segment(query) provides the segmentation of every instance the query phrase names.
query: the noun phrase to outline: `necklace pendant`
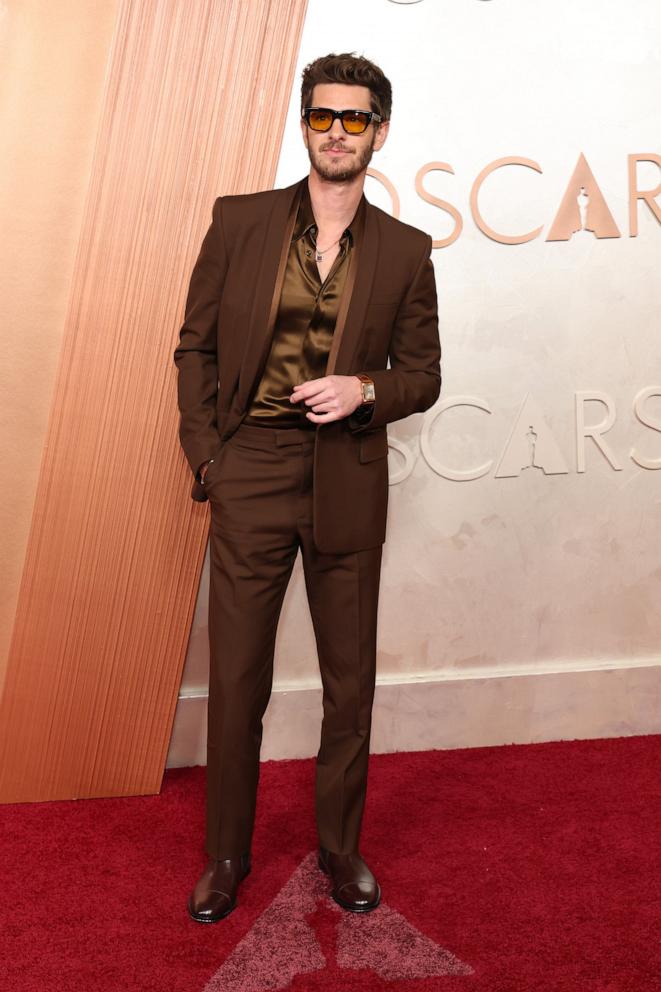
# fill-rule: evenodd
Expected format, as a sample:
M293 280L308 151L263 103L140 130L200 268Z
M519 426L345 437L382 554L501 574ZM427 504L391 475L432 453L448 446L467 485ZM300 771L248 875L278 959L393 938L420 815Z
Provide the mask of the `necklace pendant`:
M317 250L316 253L316 261L318 262L323 261L323 257L322 253Z

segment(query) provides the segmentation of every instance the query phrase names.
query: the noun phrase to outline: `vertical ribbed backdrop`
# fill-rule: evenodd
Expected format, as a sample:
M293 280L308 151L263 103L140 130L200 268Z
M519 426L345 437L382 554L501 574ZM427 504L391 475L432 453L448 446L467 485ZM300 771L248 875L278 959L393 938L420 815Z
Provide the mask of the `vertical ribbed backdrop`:
M104 102L73 279L60 365L53 399L0 712L0 802L153 793L160 786L208 531L208 507L189 500L192 477L177 443L176 373L172 362L190 274L217 195L262 189L273 185L307 0L214 0L122 1L108 63ZM260 126L247 123L260 111Z

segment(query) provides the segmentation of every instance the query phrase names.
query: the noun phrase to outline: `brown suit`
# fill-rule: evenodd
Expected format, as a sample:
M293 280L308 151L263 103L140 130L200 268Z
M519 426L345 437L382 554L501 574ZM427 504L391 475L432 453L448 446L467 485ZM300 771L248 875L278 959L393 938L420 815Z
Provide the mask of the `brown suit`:
M376 403L370 421L362 427L346 419L317 425L315 430L248 425L242 422L268 357L303 179L289 188L218 198L192 276L176 355L182 446L196 478L191 498L211 501L210 660L207 783L207 853L219 860L249 852L255 815L263 716L271 693L275 636L282 603L297 553L301 550L323 686L324 715L317 763L316 806L320 843L331 852L346 853L357 849L365 796L376 666L376 626L382 545L385 538L388 492L387 423L430 408L440 393L440 358L435 285L429 236L367 204L363 237L352 251L325 374L367 373L375 382ZM204 461L214 459L201 486L198 471Z
M343 553L376 546L385 540L388 494L386 424L430 408L439 395L441 380L436 291L429 236L368 204L362 247L353 256L325 374L347 375L365 371L375 382L376 405L368 426L351 429L345 420L318 425L314 457L314 538L321 551ZM192 275L179 347L175 351L181 419L180 440L194 474L205 460L217 456L246 413L246 405L267 359L302 180L287 188L215 199L213 216ZM205 501L207 494L195 477L191 498Z

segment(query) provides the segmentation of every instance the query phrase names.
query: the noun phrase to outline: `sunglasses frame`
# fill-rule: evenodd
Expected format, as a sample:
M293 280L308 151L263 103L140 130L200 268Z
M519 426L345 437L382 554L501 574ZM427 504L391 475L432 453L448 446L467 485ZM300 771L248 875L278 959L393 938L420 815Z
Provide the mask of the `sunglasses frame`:
M345 133L355 136L366 132L372 122L382 123L383 119L380 115L374 112L357 109L347 109L336 111L331 108L323 107L308 107L303 109L301 118L305 119L307 126L316 133L326 133L332 129L335 119L339 118ZM342 116L346 114L361 114L368 118L365 128L361 131L349 131ZM331 122L328 128L324 129L315 128L310 125L309 116L312 111L322 111L332 116Z

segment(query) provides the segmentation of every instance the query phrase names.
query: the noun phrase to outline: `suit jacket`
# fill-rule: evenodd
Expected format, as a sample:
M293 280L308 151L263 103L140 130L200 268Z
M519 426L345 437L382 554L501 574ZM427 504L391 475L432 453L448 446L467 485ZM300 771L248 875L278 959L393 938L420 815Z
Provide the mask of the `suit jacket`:
M348 418L317 425L313 469L313 515L315 543L321 552L346 553L376 546L385 540L388 497L387 424L431 407L439 395L441 380L436 288L431 256L432 239L418 228L402 223L368 202L362 241L352 251L347 279L336 322L326 373L348 375L364 371L374 380L376 398L371 420L361 427ZM199 502L208 499L197 472L206 459L216 458L241 422L268 357L303 180L285 188L216 198L211 220L192 273L178 345L173 355L178 371L179 437L195 478L190 496Z

